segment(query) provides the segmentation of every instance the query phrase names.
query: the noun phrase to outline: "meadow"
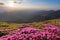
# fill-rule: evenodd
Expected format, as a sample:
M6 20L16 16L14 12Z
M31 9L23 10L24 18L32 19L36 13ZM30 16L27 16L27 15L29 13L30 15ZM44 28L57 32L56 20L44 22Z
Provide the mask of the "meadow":
M23 24L27 24L31 25L31 28L33 26L39 28L43 25L41 24L50 24L60 26L60 19L52 19L54 20L49 20L41 22L37 22L27 23L14 23L4 22L0 22L0 30L12 29L20 27L22 27Z
M60 19L52 19L54 20L49 20L41 22L37 22L27 23L14 23L4 22L0 22L0 40L60 40ZM43 33L44 33L44 34L43 35ZM17 36L18 35L20 36ZM39 37L39 35L40 35L40 36ZM17 39L17 37L18 37L18 38ZM28 38L27 39L27 37L28 37Z

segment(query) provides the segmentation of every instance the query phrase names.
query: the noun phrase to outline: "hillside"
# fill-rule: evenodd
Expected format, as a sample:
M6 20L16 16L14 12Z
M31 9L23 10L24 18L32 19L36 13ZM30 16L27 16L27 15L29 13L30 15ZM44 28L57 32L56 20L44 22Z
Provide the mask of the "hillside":
M3 22L1 20L0 25L0 30L7 30L17 28L20 24L15 23Z
M32 26L30 27L34 26L32 27L37 27L38 28L42 27L42 24L51 24L55 25L60 26L60 19L52 19L54 20L49 20L40 22L36 22L26 23L14 23L4 22L0 22L0 29L5 29L3 30L8 29L12 29L20 27L25 27L22 25L28 24Z
M40 40L42 37L42 40L46 40L44 39L49 40L47 39L51 40L49 39L56 40L60 40L60 34L59 36L60 32L60 19L55 19L53 20L49 20L41 22L37 22L27 23L23 23L19 24L13 23L4 22L0 22L0 40L5 40L3 39L7 40L11 40L9 39L15 40L15 39L19 40L22 39L22 40L26 39L26 40L30 39L31 36L31 39L35 39ZM2 30L1 31L1 29L2 29ZM11 29L11 30L10 31L10 29ZM18 36L17 37L17 35L18 35ZM28 35L28 36L27 37L27 35ZM49 36L46 36L47 35ZM21 37L22 37L22 38L21 39ZM45 39L45 37L46 37L46 38Z
M18 23L31 22L36 22L48 20L60 18L60 10L55 10L57 11L51 10L48 11L44 10L46 11L42 10L23 10L21 11L20 9L19 11L15 11L7 12L0 13L0 21L15 22Z

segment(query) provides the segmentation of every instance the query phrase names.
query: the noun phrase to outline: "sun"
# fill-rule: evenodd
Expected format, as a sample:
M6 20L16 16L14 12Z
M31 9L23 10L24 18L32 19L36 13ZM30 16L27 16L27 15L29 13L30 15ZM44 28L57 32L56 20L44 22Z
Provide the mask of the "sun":
M8 1L7 5L10 7L15 7L15 3L12 1Z
M14 3L14 1L13 0L9 0L6 4L7 7L16 8L20 5L18 3Z
M10 7L14 7L14 3L8 3L9 8Z
M9 10L13 10L22 8L22 4L21 4L16 1L15 3L13 0L9 0L5 3L4 7Z

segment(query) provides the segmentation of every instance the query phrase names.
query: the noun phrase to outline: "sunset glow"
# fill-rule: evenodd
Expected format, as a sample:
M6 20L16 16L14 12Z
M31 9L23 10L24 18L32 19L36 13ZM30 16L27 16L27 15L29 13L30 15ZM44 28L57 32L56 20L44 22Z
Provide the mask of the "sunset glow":
M47 10L56 10L60 9L60 0L55 0L57 1L53 0L0 0L0 2L4 3L4 5L2 6L7 7L13 9L13 8L16 9L14 8L23 9L34 9ZM5 4L6 4L6 5L5 6Z
M15 1L9 0L6 4L5 6L8 8L13 9L15 9L19 7L19 4L15 3L13 2Z
M13 1L9 1L7 5L10 7L14 7L15 5Z

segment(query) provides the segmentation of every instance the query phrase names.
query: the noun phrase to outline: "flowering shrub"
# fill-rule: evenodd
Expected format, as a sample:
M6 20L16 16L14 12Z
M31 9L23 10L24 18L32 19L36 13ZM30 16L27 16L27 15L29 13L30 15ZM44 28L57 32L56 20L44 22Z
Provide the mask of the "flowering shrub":
M30 27L23 28L19 29L21 28L16 29L11 33L5 36L0 37L0 40L56 40L56 39L60 40L60 27L54 26L56 25L45 24L44 23L43 28L39 29ZM25 26L26 26L26 25L25 24Z
M2 30L0 30L0 37L8 34L6 31Z

